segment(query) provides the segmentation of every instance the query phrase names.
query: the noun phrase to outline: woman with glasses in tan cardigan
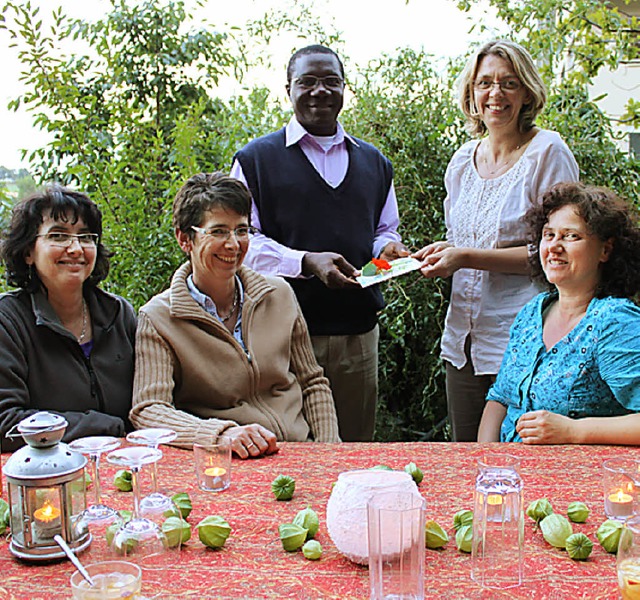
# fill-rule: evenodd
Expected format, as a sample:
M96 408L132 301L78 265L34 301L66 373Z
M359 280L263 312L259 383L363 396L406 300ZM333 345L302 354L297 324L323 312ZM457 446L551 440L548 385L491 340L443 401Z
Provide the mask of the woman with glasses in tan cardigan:
M140 310L137 340L133 406L130 417L136 427L169 427L179 433L174 444L188 447L197 441L211 442L220 437L230 438L234 453L241 458L258 457L278 451L277 440L339 442L336 414L329 385L314 357L306 324L291 288L281 278L266 278L243 266L252 231L249 221L251 200L245 185L229 176L215 173L194 175L184 184L174 200L173 220L177 242L190 259L175 272L169 289L155 297Z

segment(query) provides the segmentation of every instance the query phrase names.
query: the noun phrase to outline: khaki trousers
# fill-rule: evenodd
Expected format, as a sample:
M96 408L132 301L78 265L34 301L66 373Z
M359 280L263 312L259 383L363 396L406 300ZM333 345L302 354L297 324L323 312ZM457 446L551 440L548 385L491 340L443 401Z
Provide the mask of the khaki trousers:
M453 441L458 442L476 442L479 425L486 402L486 396L490 387L495 381L496 375L475 375L470 353L470 337L466 337L465 346L465 353L467 361L462 369L458 369L445 360L447 405L449 420L451 425Z
M378 350L379 328L377 324L374 329L364 334L340 336L312 336L311 339L317 361L323 367L325 376L329 379L335 403L341 439L348 442L371 441L374 433L376 404L378 392Z

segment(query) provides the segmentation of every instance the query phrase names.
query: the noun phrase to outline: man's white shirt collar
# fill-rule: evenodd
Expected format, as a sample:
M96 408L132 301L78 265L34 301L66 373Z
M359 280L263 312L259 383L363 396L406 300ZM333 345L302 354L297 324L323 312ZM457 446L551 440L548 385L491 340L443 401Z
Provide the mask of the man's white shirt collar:
M294 115L286 126L285 133L285 145L288 147L297 143L301 140L306 137L313 139L313 137L297 120ZM338 120L334 145L339 145L346 140L358 147L358 145L354 138L347 134L339 121Z

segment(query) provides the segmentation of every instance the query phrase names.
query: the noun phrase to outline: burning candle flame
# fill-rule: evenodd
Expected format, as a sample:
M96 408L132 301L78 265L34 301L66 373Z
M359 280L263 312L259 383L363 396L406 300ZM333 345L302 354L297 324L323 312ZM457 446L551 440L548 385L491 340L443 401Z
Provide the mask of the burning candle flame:
M624 490L620 489L612 493L608 496L608 500L612 503L623 504L631 504L633 501L633 497L625 492Z
M225 469L221 467L210 467L205 470L205 475L209 476L218 477L222 476L226 473L226 469Z
M34 517L39 520L43 522L47 523L52 521L60 516L60 511L47 500L46 500L43 506L39 509L34 512Z

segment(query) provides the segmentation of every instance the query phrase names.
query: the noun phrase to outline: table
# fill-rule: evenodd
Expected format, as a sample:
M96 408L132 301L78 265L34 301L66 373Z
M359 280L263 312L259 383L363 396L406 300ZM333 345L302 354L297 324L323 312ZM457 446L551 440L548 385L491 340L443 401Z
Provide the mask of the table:
M451 533L453 515L460 509L471 508L476 460L486 451L510 453L521 458L525 505L537 498L548 497L557 512L564 513L570 501L585 501L592 511L586 524L574 524L574 531L586 533L595 543L591 557L585 562L572 561L565 552L548 546L527 516L526 521L525 560L525 582L521 587L503 592L482 590L470 578L471 555L458 552L452 539L444 550L426 550L426 599L519 599L535 600L618 599L614 556L605 552L596 540L595 531L604 520L600 465L605 458L622 456L640 459L640 448L601 446L527 446L520 444L415 443L346 443L338 444L282 443L279 454L261 459L243 461L234 458L231 488L220 494L201 492L196 485L191 451L164 447L165 456L159 464L160 486L190 493L194 508L188 520L193 526L210 513L225 516L233 530L223 550L206 549L199 541L196 530L168 569L143 573L143 591L148 598L233 599L367 599L369 595L368 570L345 559L330 542L325 523L325 510L333 482L340 472L383 464L400 469L413 460L426 474L419 488L427 503L427 518L435 519ZM69 598L69 578L75 568L67 561L39 565L21 563L10 554L6 538L0 538L0 599L42 599ZM291 521L298 511L311 504L321 517L318 538L325 550L320 561L307 561L300 552L288 553L281 548L277 525ZM117 508L132 509L132 494L115 491L112 484L115 468L103 461L103 485L106 499ZM269 483L279 474L291 475L297 482L293 500L280 503L273 498ZM100 558L97 543L80 556L86 564Z

